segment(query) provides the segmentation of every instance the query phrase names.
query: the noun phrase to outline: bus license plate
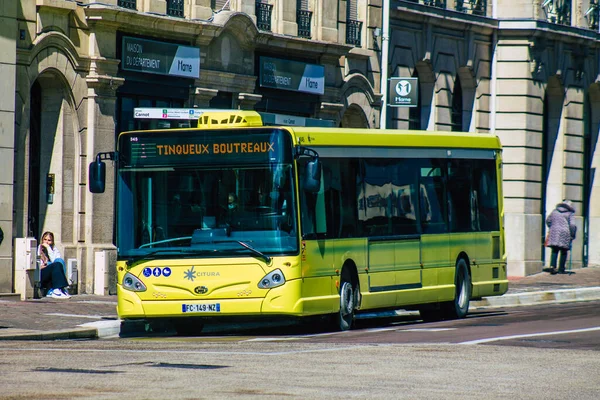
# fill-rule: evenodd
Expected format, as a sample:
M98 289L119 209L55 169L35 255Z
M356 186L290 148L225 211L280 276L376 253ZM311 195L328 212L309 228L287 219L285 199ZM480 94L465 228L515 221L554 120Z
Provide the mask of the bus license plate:
M220 303L206 303L202 304L182 304L182 313L191 313L214 312L220 312Z

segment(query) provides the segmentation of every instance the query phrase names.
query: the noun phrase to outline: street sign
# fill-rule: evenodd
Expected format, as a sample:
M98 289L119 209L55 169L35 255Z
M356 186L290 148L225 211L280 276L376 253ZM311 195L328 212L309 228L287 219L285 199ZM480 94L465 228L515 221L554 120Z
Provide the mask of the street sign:
M395 77L393 78L389 78L388 105L392 107L418 107L418 78L412 77Z
M206 111L202 109L186 108L160 108L138 107L134 109L134 119L165 119L196 120Z

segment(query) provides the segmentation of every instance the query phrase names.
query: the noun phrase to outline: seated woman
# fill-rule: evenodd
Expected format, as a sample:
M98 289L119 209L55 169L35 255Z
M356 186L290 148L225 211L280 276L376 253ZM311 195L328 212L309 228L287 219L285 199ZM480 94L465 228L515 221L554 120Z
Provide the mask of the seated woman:
M45 232L42 236L42 242L38 248L38 255L41 261L41 269L40 286L43 288L48 288L47 296L53 298L66 299L71 298L67 291L68 283L65 274L64 260L61 257L60 252L54 243L54 236L52 232Z

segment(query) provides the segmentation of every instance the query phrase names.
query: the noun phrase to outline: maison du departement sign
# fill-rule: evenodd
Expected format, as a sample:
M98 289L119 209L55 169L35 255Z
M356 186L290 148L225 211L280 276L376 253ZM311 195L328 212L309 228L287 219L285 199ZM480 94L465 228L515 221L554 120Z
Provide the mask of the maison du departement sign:
M164 75L192 78L199 78L200 72L200 49L196 47L186 46L169 43L124 36L122 39L121 66L123 70Z
M418 78L412 77L395 77L393 78L389 78L389 96L388 105L392 107L418 107Z
M268 57L260 57L260 87L266 87L322 95L324 92L325 81L323 65L310 64L294 61L279 59Z

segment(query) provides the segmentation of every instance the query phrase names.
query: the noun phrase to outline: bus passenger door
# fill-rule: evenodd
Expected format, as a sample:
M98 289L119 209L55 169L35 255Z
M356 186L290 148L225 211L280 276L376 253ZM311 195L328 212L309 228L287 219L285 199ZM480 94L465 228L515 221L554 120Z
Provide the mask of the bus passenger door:
M450 263L446 189L445 191L446 160L429 159L423 161L420 169L419 190L419 209L421 232L421 244L420 248L423 279L423 288L436 288L440 290L424 290L420 300L426 302L442 301L451 299L454 295L454 264Z
M414 302L415 294L415 289L420 289L423 287L422 276L422 270L420 266L420 242L418 234L401 238L395 242L396 285L397 291L396 304L409 304Z

